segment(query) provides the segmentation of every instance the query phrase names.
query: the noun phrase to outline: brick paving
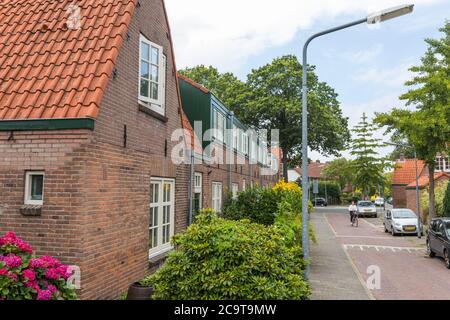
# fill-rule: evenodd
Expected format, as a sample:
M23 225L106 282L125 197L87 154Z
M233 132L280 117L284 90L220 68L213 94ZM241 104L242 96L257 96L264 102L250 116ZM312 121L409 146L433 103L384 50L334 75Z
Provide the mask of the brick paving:
M346 253L347 261L344 265L352 265L357 269L357 273L354 277L356 281L362 280L361 287L370 292L369 296L382 300L392 300L407 299L413 300L436 299L450 299L450 271L445 268L443 261L439 258L430 259L425 256L425 236L421 240L414 236L393 237L385 233L382 223L382 218L372 219L361 219L358 229L350 226L348 216L345 209L339 208L332 209L320 209L313 214L312 221L317 229L318 237L323 239L317 246L313 246L312 259L322 259L320 253L329 250L320 247L329 246L335 250L340 249ZM314 293L313 298L321 299L330 297L323 294L324 286L319 279L327 280L331 275L322 275L322 271L315 263L320 266L320 262L313 262L312 267L313 280L312 285ZM374 266L380 270L380 288L367 289L366 282L370 276L367 270ZM330 294L336 294L335 299L339 299L344 292L352 297L359 295L361 291L357 289L353 292L348 288L341 290L335 288L330 290ZM342 276L340 268L333 276L338 277ZM324 236L325 227L328 223L329 234ZM351 276L348 271L346 276Z
M343 248L334 235L332 230L325 217L323 211L328 209L319 209L310 217L314 226L318 242L317 244L311 244L311 268L310 281L312 288L312 300L368 300L369 296L357 275Z

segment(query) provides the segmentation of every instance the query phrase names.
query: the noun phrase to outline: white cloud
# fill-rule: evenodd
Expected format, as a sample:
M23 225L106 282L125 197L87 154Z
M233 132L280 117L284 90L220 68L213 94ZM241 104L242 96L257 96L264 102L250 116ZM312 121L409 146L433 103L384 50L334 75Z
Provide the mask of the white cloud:
M373 67L361 69L352 76L353 80L365 82L372 84L393 87L402 87L406 81L412 78L412 75L409 69L413 64L412 62L406 62L404 63L392 68L383 68Z
M363 50L351 53L345 55L345 57L348 57L349 61L356 63L366 63L371 62L382 53L384 48L382 44L378 43L366 50Z
M225 71L237 71L250 59L268 49L284 45L291 41L299 31L309 28L319 20L332 19L342 15L362 15L388 7L402 4L405 0L338 0L281 0L277 1L267 0L229 0L225 1L213 0L166 0L169 17L171 23L178 63L180 68L200 64L212 64ZM439 2L444 0L414 0L415 4L427 4Z

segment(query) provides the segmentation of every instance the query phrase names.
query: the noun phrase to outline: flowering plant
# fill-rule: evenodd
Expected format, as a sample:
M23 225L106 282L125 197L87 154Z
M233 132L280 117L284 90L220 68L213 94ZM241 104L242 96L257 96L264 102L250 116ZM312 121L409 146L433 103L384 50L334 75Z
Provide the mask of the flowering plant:
M48 256L37 258L32 257L33 252L30 245L16 236L15 232L7 232L5 236L0 237L0 300L64 300L77 298L74 288L71 288L67 281L71 275L67 265L61 264L59 260Z

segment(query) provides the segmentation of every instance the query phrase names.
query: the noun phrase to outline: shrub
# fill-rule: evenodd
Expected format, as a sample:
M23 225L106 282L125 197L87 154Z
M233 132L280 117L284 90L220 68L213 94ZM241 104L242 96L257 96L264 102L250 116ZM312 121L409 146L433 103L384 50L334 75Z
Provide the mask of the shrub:
M8 232L6 235L0 238L0 300L55 300L76 299L76 295L74 290L68 286L67 280L70 276L68 270L68 266L61 264L58 260L48 256L37 258L32 258L32 249L30 245L16 236L14 232Z
M439 183L435 186L435 197L436 213L437 217L441 217L444 216L444 197L449 183L450 182L447 181ZM424 216L428 216L429 212L429 194L428 190L427 190L422 193L421 199L422 207L422 208L424 215Z
M302 275L305 265L300 247L287 247L283 234L277 226L265 226L251 222L247 220L235 221L219 218L211 211L203 211L197 218L195 223L189 227L186 233L175 236L173 240L176 250L170 253L164 266L155 273L142 281L143 285L150 285L154 287L153 299L182 300L234 300L307 299L310 294L310 290Z
M237 199L234 199L229 195L226 200L222 211L222 216L227 219L234 220L248 219L253 222L266 225L270 225L274 223L278 209L278 204L281 200L280 193L267 188L255 187L242 192L238 195Z
M450 217L450 183L447 183L447 186L444 198L443 207L443 216L446 217Z

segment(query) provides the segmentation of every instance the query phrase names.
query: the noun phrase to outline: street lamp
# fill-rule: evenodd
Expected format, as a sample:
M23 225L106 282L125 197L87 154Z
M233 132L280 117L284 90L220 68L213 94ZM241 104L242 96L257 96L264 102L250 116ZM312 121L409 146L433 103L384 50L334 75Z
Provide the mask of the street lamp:
M416 202L416 210L418 217L418 238L421 239L422 232L421 228L420 209L420 202L419 183L418 162L417 152L415 147L406 144L387 142L383 144L388 146L407 147L413 147L414 149L415 169L415 178L416 186L415 184Z
M395 7L371 14L363 19L352 22L333 28L317 33L308 38L303 48L303 59L302 90L302 165L303 169L302 178L302 188L303 192L302 197L302 210L303 214L302 221L302 242L303 252L305 260L309 260L309 230L308 195L308 168L308 124L307 101L307 95L308 91L307 84L307 52L308 46L312 40L318 37L347 28L364 23L372 24L385 21L394 18L413 12L414 5L409 4ZM305 279L309 279L309 266L307 266L305 272Z

